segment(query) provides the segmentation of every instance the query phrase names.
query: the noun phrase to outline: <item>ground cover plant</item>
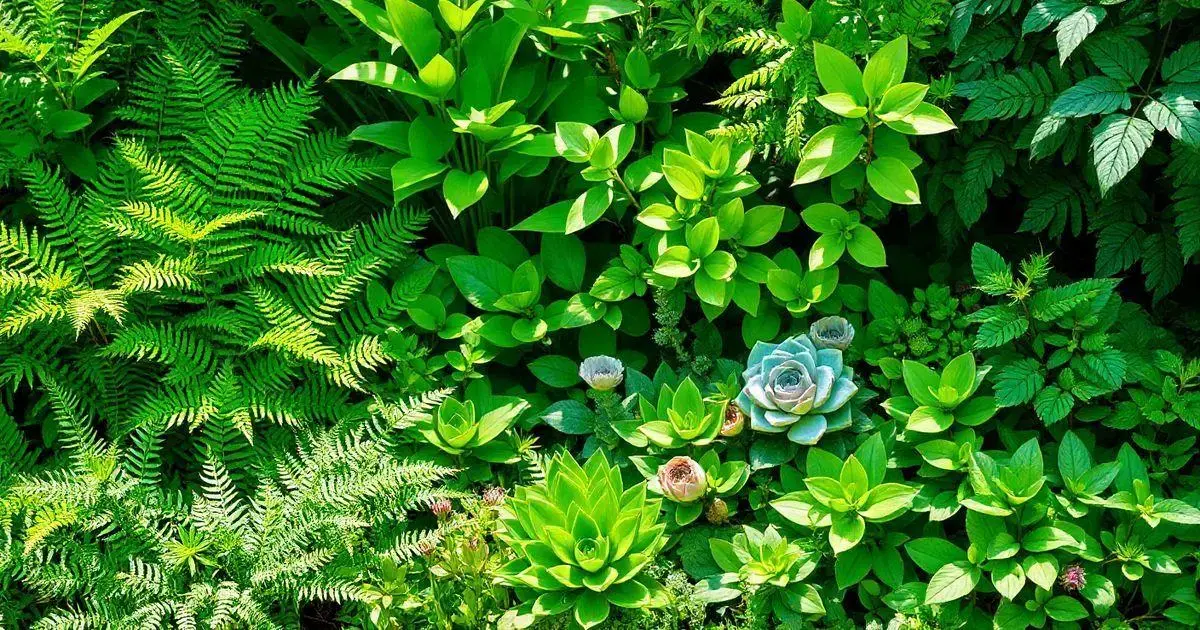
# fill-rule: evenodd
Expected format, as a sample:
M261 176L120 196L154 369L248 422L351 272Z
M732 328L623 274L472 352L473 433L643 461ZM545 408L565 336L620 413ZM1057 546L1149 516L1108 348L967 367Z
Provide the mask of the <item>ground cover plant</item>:
M238 0L12 0L0 6L0 628L371 628L866 629L1189 628L1200 626L1200 274L1200 5L1193 0Z

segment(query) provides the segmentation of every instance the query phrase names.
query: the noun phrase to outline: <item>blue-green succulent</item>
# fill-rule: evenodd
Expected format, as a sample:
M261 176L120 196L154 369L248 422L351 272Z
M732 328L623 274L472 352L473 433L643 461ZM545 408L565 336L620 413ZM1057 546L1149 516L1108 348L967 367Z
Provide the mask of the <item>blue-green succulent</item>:
M752 430L773 433L786 433L791 441L807 445L816 444L826 432L848 428L851 424L851 408L849 403L858 388L853 381L853 370L844 366L842 350L834 348L817 348L807 335L799 335L777 344L758 342L752 350L743 376L745 384L735 403L750 417Z

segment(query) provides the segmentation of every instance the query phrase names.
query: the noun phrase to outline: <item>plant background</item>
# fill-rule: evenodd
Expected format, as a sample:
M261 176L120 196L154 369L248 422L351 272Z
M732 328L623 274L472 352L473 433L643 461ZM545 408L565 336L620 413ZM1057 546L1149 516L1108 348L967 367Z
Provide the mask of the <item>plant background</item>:
M1193 1L786 0L310 1L266 2L16 0L0 9L0 618L2 627L887 627L1193 627L1200 623L1196 439L1200 423L1200 323L1195 266L1200 249L1200 8ZM844 318L855 338L836 360L855 396L818 419L796 412L787 426L822 427L793 437L761 431L743 392L756 340L778 345L827 315ZM647 490L619 510L583 495L554 496L571 544L617 537L611 517L643 511L636 563L605 557L621 581L598 589L537 574L529 497L576 474ZM609 389L580 363L603 354L622 360L620 385ZM704 474L677 488L665 476L672 456L691 458ZM572 503L612 531L574 532ZM903 81L909 103L898 106L882 94Z

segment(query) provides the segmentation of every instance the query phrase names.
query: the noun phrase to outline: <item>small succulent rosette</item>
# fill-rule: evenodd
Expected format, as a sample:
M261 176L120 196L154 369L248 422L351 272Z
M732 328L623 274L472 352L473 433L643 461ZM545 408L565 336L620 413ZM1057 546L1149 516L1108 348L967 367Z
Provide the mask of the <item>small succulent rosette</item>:
M804 445L814 445L828 432L848 428L851 424L851 400L859 388L853 382L853 369L844 366L842 350L835 348L819 348L803 333L777 344L758 342L751 351L746 370L742 373L745 385L734 403L751 418L751 430L772 433L786 433L791 441Z
M845 351L851 344L855 335L854 326L845 318L838 316L829 316L817 320L810 325L809 336L814 345L819 349L832 348Z
M624 381L624 365L620 360L613 357L599 355L587 358L580 364L579 376L592 388L598 391L612 391Z

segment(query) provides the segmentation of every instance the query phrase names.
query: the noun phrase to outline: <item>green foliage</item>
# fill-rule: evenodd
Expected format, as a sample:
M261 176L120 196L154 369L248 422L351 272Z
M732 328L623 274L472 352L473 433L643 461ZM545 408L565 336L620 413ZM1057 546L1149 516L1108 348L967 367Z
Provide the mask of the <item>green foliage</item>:
M664 542L664 525L658 524L659 500L647 499L644 483L625 489L618 468L611 466L603 455L592 455L582 468L570 455L552 458L546 465L546 479L542 484L519 488L500 520L504 528L500 538L521 551L516 559L501 568L500 575L507 583L531 590L537 597L516 610L516 615L535 617L573 612L574 620L586 629L601 624L609 617L611 604L623 608L660 607L666 603L662 585L639 574Z
M1195 585L1200 508L1195 452L1200 433L1200 363L1191 264L1200 250L1198 11L1195 1L699 0L358 0L218 3L207 0L14 0L0 8L0 538L0 627L94 627L617 628L621 629L1187 627L1200 625Z
M982 138L999 134L1021 137L1015 146L1035 164L1031 169L1006 156L1005 165L975 166L973 146L966 149L968 162L960 177L971 189L954 191L958 213L967 228L979 221L988 198L1020 196L1025 212L1020 231L1044 234L1055 241L1087 231L1097 236L1095 274L1107 277L1130 269L1140 261L1146 288L1159 301L1180 284L1184 268L1197 251L1197 236L1190 228L1190 181L1161 173L1193 172L1200 118L1194 68L1200 59L1200 46L1183 34L1194 27L1195 11L1185 3L1096 3L1046 1L993 13L985 2L959 2L950 33L961 75L955 93L971 101L962 117L968 136ZM1138 186L1186 201L1175 206L1151 203L1152 194L1138 194ZM1025 186L1025 176L1039 173L1051 176ZM1015 186L996 185L1009 178Z

